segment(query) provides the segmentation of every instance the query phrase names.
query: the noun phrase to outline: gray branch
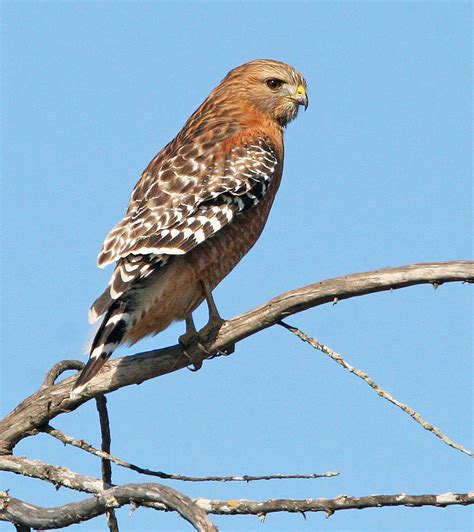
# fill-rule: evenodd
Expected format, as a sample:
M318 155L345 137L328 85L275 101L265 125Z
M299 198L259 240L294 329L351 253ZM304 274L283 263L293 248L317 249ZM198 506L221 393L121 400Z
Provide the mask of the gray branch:
M57 439L66 445L71 445L103 459L125 468L132 470L138 473L163 479L190 482L247 482L268 480L309 479L330 478L338 476L338 472L331 471L322 473L298 474L248 475L218 476L208 476L200 477L166 473L161 471L155 471L127 462L108 453L98 449L81 439L74 438L47 424L42 430L47 434Z
M351 497L343 495L334 499L274 500L261 501L237 500L227 501L200 499L192 501L168 488L162 486L158 488L153 484L128 484L107 490L97 497L55 508L41 508L10 497L7 493L0 493L0 520L10 521L18 526L45 529L60 528L88 520L104 513L110 507L116 508L130 503L139 504L158 502L166 505L166 510L176 510L199 531L216 531L206 514L233 515L256 515L263 521L268 513L283 512L297 513L314 512L323 512L329 517L337 511L344 510L401 506L414 507L428 506L443 507L455 505L474 505L474 492L466 493L453 493L417 495L398 494L392 495L374 495L363 497Z
M436 286L449 282L474 282L474 261L451 261L453 262L418 264L349 275L320 282L282 294L263 305L225 323L214 337L208 338L204 345L208 353L222 353L229 346L277 323L285 317L323 304L377 292L398 289L414 285L429 284ZM181 369L189 365L189 357L184 354L180 346L150 351L110 361L79 398L71 398L70 393L75 377L71 377L51 386L42 388L24 401L0 423L0 454L10 454L17 443L24 438L39 433L41 427L61 413L71 411L92 398L132 384L139 384L146 380ZM195 352L196 362L202 362L207 357L201 352Z
M328 356L347 370L368 384L381 397L392 403L406 413L426 430L432 433L442 441L449 446L464 453L472 458L474 455L470 450L455 442L443 433L440 429L435 427L430 423L421 417L419 413L409 406L401 402L388 392L380 387L369 375L349 364L341 355L312 337L311 337L297 328L282 321L280 325L296 335L300 339Z
M65 370L82 368L83 363L78 361L61 361L51 369L40 389L24 401L0 423L0 469L6 471L40 479L75 490L92 493L94 497L58 508L40 508L11 497L6 492L0 493L0 520L10 521L19 530L59 528L90 519L127 504L145 506L161 511L176 511L198 530L217 530L206 515L210 513L227 515L252 514L263 518L269 512L325 512L328 516L341 509L365 508L385 506L439 506L474 504L474 494L410 495L381 495L359 498L342 496L331 500L322 499L253 501L216 501L201 499L194 501L170 488L156 484L130 484L112 487L110 473L107 469L102 480L78 474L64 467L55 466L26 458L9 456L16 444L24 438L42 431L55 430L48 426L49 421L62 413L71 411L90 399L132 384L139 384L146 380L189 366L189 354L184 354L179 345L110 361L80 398L70 398L70 392L75 376L56 382ZM429 283L436 287L443 283L459 281L474 282L474 261L454 261L443 263L419 264L352 275L324 281L282 294L258 308L226 322L216 334L202 342L205 349L193 353L193 362L197 365L206 358L202 351L212 355L228 351L227 347L279 322L285 317L319 305L376 292ZM110 460L132 469L142 469L111 456L107 423L103 407L102 419L103 440L102 451L92 448L87 450L102 457L108 466ZM205 477L205 480L252 480L281 477L272 475L267 477Z
M160 503L166 506L167 511L176 511L185 519L193 525L196 530L206 532L216 532L217 528L213 525L205 511L189 498L171 488L156 484L148 484L128 484L107 489L93 497L81 501L68 504L61 507L43 508L27 503L9 496L6 492L0 493L0 520L8 521L20 526L44 530L61 528L89 520L105 513L110 509L117 508L131 503L135 505L146 503Z
M67 468L45 463L38 460L33 460L20 456L0 456L0 470L7 472L43 480L52 484L57 488L62 486L77 491L89 493L99 493L105 489L111 487L98 478L78 474Z
M342 495L334 499L315 499L293 500L282 499L278 500L270 500L261 502L244 500L227 501L199 499L195 502L208 513L224 515L257 515L263 519L267 513L282 512L298 513L311 512L324 512L329 516L340 510L360 509L386 507L401 506L414 507L427 506L444 507L454 505L474 505L474 492L467 493L447 493L436 495L410 495L406 494L384 495L374 495L363 497L353 497Z
M109 454L111 449L111 436L106 396L102 395L95 398L96 406L98 411L102 442L101 447L104 453ZM102 457L101 461L102 479L105 484L112 485L112 470L111 463L107 457ZM108 508L106 512L107 522L109 528L109 532L119 532L118 522L113 508Z

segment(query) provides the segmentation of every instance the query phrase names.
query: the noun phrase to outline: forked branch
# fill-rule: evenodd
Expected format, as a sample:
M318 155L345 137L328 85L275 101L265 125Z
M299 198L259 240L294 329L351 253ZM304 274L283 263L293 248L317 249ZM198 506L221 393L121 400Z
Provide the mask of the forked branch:
M453 262L417 264L349 275L316 283L278 296L261 306L225 323L214 337L208 339L204 346L209 353L225 352L225 348L277 323L288 316L323 304L368 294L422 284L440 285L449 282L474 282L474 261L451 261ZM36 433L53 418L62 413L73 410L90 399L128 385L134 384L181 369L189 365L189 360L179 345L170 347L146 352L122 358L111 360L91 383L82 396L75 398L70 397L71 386L76 377L72 377L50 386L42 386L40 390L25 400L0 423L0 453L9 454L20 440ZM205 360L206 356L201 353L196 353L197 362Z
M216 531L207 514L233 515L238 514L251 514L263 519L268 512L325 512L328 516L339 510L391 506L441 506L474 504L474 493L430 495L378 495L366 497L353 497L341 496L335 499L273 500L260 502L243 500L225 501L202 499L192 500L177 491L159 484L131 484L112 486L110 461L141 473L175 480L210 481L244 481L280 478L312 478L335 476L332 472L319 475L274 475L255 477L189 477L148 470L110 455L110 436L104 395L124 386L140 383L151 378L185 368L189 363L189 356L183 353L179 345L110 361L79 398L70 398L70 392L75 376L56 383L63 371L82 369L83 362L71 360L59 362L51 369L39 390L24 401L0 423L0 470L40 479L79 491L91 493L92 497L57 508L40 508L9 496L7 492L0 493L0 520L10 521L19 530L62 528L104 514L108 515L109 531L119 531L113 509L127 504L144 506L161 511L176 511L199 531ZM436 287L443 283L457 281L474 282L474 261L456 261L444 263L418 264L346 276L317 283L284 294L255 309L225 323L215 335L204 342L205 352L212 354L226 351L226 347L282 321L285 317L319 305L371 293L430 283ZM66 468L48 464L22 457L10 456L15 445L24 438L42 431L100 457L103 465L102 479L80 475ZM59 414L71 411L95 396L99 410L102 436L102 450L97 449L83 441L68 436L50 426L49 422ZM336 353L293 327L284 325L302 339L321 350L372 386L376 392L401 408L434 433L438 430L417 417L417 413L396 400L378 386L364 373L349 365ZM437 431L437 435L448 444L464 452L470 453ZM207 357L197 351L195 361L201 362Z

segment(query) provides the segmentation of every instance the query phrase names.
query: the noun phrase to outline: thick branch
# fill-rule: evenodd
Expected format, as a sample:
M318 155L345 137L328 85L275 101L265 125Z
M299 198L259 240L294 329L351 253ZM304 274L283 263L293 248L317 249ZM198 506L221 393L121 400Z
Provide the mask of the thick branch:
M0 520L8 521L20 525L43 530L61 528L85 521L104 514L109 509L121 507L127 504L160 503L164 504L168 510L177 511L181 516L192 524L196 530L207 532L216 532L217 528L211 522L206 512L190 499L182 494L170 488L156 484L129 484L108 489L93 497L79 502L67 504L61 507L49 508L41 508L9 496L6 492L0 493Z
M429 506L444 507L454 505L474 505L474 492L460 494L448 493L436 495L409 495L405 494L387 495L374 495L363 497L350 497L342 495L334 499L317 499L289 500L285 499L264 501L262 502L243 500L222 501L216 500L199 499L194 501L208 513L228 515L246 515L250 514L264 517L267 513L282 512L324 512L329 516L340 510L375 508L394 506L405 506L412 507Z
M474 261L454 261L442 263L417 264L345 276L316 283L281 295L261 306L234 319L225 322L215 337L208 339L204 346L209 353L224 351L226 347L275 324L285 317L326 303L377 292L396 289L414 285L431 283L436 286L444 283L457 281L474 282ZM70 398L70 391L74 377L48 387L44 387L24 401L0 423L0 453L8 454L21 439L37 433L40 427L61 413L73 410L91 398L131 384L138 384L146 380L184 368L189 364L189 358L185 356L179 345L110 361L93 381L83 395L77 398ZM205 360L205 355L196 353L196 361Z
M283 512L297 513L312 512L323 512L329 516L340 510L361 509L399 506L416 507L427 506L444 507L454 505L474 505L474 492L457 494L447 493L436 495L409 495L405 494L387 495L375 495L364 497L356 497L340 496L334 499L270 500L261 502L244 500L235 500L225 501L202 499L191 501L181 495L185 502L164 492L171 489L161 486L158 491L155 484L130 484L110 489L97 497L55 508L41 508L10 497L6 492L0 493L0 519L24 526L45 529L59 528L90 519L104 513L107 508L122 506L131 502L141 504L154 501L164 503L170 508L180 511L181 515L189 520L197 530L210 531L217 530L208 519L206 514L235 515L255 515L263 520L268 513ZM190 505L194 512L191 519L186 513L188 509L186 503Z

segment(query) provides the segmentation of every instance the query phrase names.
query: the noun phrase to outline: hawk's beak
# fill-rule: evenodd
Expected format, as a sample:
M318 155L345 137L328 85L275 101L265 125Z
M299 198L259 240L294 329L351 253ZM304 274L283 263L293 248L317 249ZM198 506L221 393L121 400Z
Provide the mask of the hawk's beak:
M299 85L293 98L298 104L299 105L303 105L305 109L306 110L308 106L309 102L305 87L303 85Z

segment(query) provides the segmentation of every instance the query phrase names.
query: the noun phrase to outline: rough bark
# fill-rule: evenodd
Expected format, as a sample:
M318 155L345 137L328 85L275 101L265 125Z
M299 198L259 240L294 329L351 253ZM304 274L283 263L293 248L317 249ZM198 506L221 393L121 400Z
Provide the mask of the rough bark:
M474 282L474 261L451 261L453 262L417 264L349 275L315 283L286 293L274 298L267 303L234 319L225 322L215 336L203 343L207 353L215 353L277 323L288 316L324 304L376 292L399 289L404 287L422 284L432 284L436 286L449 282ZM71 377L51 386L44 386L24 401L0 423L0 454L9 454L21 439L38 433L41 427L61 413L72 411L93 397L109 393L119 388L133 384L140 384L146 380L184 368L190 364L190 358L183 353L180 345L149 351L126 357L111 360L80 397L71 399L70 392L75 377ZM197 349L192 362L199 364L203 362L208 355Z
M177 345L110 361L79 398L70 398L70 391L76 376L55 382L65 370L80 370L84 364L80 361L68 360L57 363L48 373L39 390L25 400L0 422L0 470L44 480L58 487L63 486L77 491L91 493L92 497L56 508L41 508L9 496L7 492L0 493L0 520L9 521L19 530L62 528L107 513L110 530L119 530L113 516L113 509L126 504L146 506L159 511L176 511L198 530L217 531L207 514L235 515L240 514L258 515L262 520L270 512L325 512L328 516L339 510L368 508L386 506L439 506L474 504L474 493L427 495L376 495L365 497L353 497L341 496L334 499L324 499L249 501L245 500L223 501L200 498L194 501L173 489L154 483L112 485L110 461L138 472L169 478L197 481L207 480L234 481L291 478L292 475L274 475L259 477L213 477L195 478L154 472L125 462L110 455L110 436L103 395L122 387L134 384L184 368L190 364L189 349L187 354ZM320 282L277 296L264 305L226 322L214 335L201 342L204 349L191 349L192 363L199 366L204 360L222 352L229 352L234 344L275 324L281 323L285 317L317 306L367 294L422 284L438 285L449 282L474 282L474 261L453 261L441 263L417 264L345 276ZM104 467L102 479L81 475L66 468L12 455L15 445L23 439L43 431L102 458ZM97 399L101 414L102 450L96 449L82 441L71 438L52 428L48 423L59 414L72 411L93 398ZM299 477L317 478L322 475L293 475ZM334 472L322 476L335 476Z

